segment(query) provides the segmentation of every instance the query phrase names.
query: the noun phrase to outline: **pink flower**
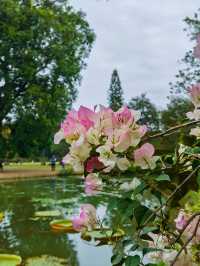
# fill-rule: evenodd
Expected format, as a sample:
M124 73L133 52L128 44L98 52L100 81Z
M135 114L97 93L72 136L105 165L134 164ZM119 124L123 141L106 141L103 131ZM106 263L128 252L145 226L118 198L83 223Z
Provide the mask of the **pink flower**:
M132 144L131 131L128 127L128 129L122 130L118 130L116 133L116 143L114 145L114 150L117 152L125 152Z
M93 126L94 126L94 122L97 114L93 111L81 105L78 111L78 112L75 110L71 110L68 114L66 118L61 125L61 130L56 134L55 138L55 142L58 143L61 139L65 138L67 142L72 143L73 141L77 141L80 137L80 135L85 136L87 131Z
M72 221L73 225L73 228L77 231L83 231L81 230L87 227L86 225L88 220L88 219L87 215L82 211L81 211L79 216L78 217L74 217Z
M111 108L107 108L103 106L100 106L100 110L97 114L97 116L95 122L95 127L100 129L103 134L105 134L107 130L110 130L108 129L113 128L112 121L113 117L113 113L114 113Z
M64 137L67 141L67 142L71 143L72 141L77 140L79 139L81 135L85 135L86 131L83 125L82 126L78 120L78 115L76 111L73 110L69 112L66 118L61 125L61 130L63 131Z
M81 231L83 230L95 228L96 224L97 224L96 211L95 207L93 205L89 204L85 204L81 207L79 216L73 218L72 222L73 224L73 228L77 231Z
M102 181L98 176L97 174L92 173L88 175L87 176L85 180L85 190L86 194L92 195L97 193L100 189L101 191L102 185Z
M104 168L104 166L102 162L100 162L97 156L95 156L93 157L87 161L86 167L86 171L89 173L91 173L95 170L100 170Z
M195 85L190 86L192 87L190 89L189 87L189 91L191 98L191 99L196 108L200 107L200 83L199 83Z
M159 157L155 156L153 156L155 151L153 144L147 143L143 145L142 146L142 147L136 150L135 149L134 156L135 164L136 166L140 166L143 169L149 169L147 168L154 169L156 166L156 161L157 161Z
M178 215L178 217L174 220L176 224L176 228L179 230L181 230L186 226L187 222L187 217L184 211L182 210L181 210Z
M81 124L82 125L84 126L87 131L90 127L94 126L94 123L96 115L95 112L86 107L82 106L81 105L78 111L78 118Z
M133 122L134 120L134 116L132 110L128 109L129 108L125 106L123 107L117 111L118 112L113 113L113 123L114 127L120 127L126 125L130 126Z

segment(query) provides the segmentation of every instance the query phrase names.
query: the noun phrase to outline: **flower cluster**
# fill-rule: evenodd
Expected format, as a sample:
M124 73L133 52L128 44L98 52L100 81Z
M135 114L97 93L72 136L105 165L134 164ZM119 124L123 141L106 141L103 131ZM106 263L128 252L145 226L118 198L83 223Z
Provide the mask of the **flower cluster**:
M199 83L195 85L194 85L189 88L189 92L192 102L193 103L195 108L193 112L189 112L188 111L187 116L189 119L199 121L200 119L200 83ZM200 127L192 128L190 134L196 136L198 140L199 138L200 140Z
M70 151L63 159L64 164L70 164L73 168L74 172L90 174L86 179L87 190L98 189L101 183L98 179L98 175L93 173L103 172L108 173L115 169L124 172L132 166L137 166L143 169L153 169L155 168L158 157L153 155L155 151L153 145L148 143L144 144L140 147L137 146L147 131L147 127L144 125L138 125L137 121L140 117L140 112L132 110L126 107L123 107L115 113L112 109L100 106L99 111L89 109L85 107L81 106L78 111L73 110L69 112L65 120L61 125L61 129L56 133L54 141L57 145L63 138L70 146Z

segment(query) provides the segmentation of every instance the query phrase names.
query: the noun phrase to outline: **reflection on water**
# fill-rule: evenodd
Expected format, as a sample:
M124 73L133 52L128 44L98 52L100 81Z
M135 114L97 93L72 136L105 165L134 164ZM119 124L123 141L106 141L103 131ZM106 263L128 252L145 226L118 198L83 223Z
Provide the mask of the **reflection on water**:
M109 197L109 193L87 198L83 192L83 188L80 180L74 177L58 178L54 180L28 181L23 181L14 183L0 184L0 198L1 206L0 211L5 212L5 219L0 225L0 253L10 253L19 254L23 259L44 254L64 258L73 266L107 266L111 265L110 261L111 253L111 247L107 246L95 247L88 243L80 239L79 235L56 234L50 231L49 222L54 218L40 219L35 219L33 214L37 211L50 210L59 210L63 217L71 217L78 209L81 203L85 202L89 202L98 207L98 214L101 215L105 210L104 205L106 201L106 197Z

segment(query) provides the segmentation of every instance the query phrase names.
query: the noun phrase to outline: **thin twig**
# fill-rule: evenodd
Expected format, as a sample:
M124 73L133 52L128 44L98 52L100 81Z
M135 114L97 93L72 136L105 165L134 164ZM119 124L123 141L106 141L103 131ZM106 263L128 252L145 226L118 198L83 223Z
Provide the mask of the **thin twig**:
M193 234L192 234L181 248L174 259L170 265L170 266L174 266L179 257L184 249L186 249L188 245L196 235L200 221L200 217L199 216L197 223L195 227L195 230L193 232Z
M198 121L194 121L190 122L175 126L166 130L165 132L155 134L151 136L146 136L148 137L144 138L144 141L151 140L157 138L166 136L170 135L174 133L178 130L182 128L188 127L196 124L200 123L200 120L196 120Z

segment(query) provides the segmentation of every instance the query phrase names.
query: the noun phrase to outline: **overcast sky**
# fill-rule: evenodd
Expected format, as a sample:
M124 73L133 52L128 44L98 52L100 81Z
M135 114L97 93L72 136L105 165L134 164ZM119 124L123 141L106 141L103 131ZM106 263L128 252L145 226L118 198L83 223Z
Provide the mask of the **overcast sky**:
M169 82L174 80L174 77L180 67L178 62L184 55L186 51L194 45L190 42L183 29L185 25L183 21L184 17L193 15L200 6L199 0L93 0L71 0L71 2L76 9L82 9L87 15L87 19L97 35L97 38L89 58L87 68L83 73L83 80L75 106L84 105L91 107L97 104L107 104L107 91L109 87L112 72L114 68L118 69L124 93L125 99L128 102L130 98L146 92L148 97L150 97L154 103L161 107L165 105L167 101L166 97L169 93Z

